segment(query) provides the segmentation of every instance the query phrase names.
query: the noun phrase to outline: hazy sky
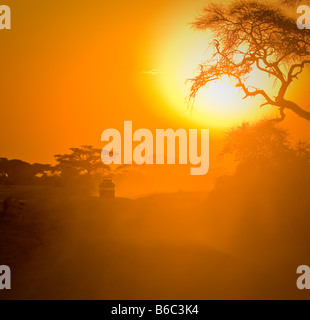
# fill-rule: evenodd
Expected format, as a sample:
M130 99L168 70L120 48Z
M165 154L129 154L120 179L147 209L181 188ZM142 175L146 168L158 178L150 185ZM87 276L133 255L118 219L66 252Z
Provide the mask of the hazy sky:
M199 127L212 128L212 121L198 122L187 113L183 105L178 110L170 105L185 99L185 94L178 92L185 79L176 74L172 77L167 76L169 66L189 52L199 55L205 43L200 44L194 53L190 40L193 33L193 44L200 41L189 28L188 24L207 1L165 0L101 1L97 0L79 1L68 0L64 1L36 0L18 1L6 0L5 4L10 6L12 11L12 30L0 30L1 49L0 54L1 71L0 86L1 97L0 102L0 136L1 156L22 159L32 162L52 162L54 154L66 152L68 148L86 144L102 146L100 139L103 130L109 128L122 128L124 120L132 120L135 128L145 127L151 129L160 128ZM308 122L299 119L298 131L308 132ZM168 99L165 89L174 93ZM305 94L305 86L303 90L299 95ZM166 81L158 81L162 77ZM187 60L192 61L190 55Z

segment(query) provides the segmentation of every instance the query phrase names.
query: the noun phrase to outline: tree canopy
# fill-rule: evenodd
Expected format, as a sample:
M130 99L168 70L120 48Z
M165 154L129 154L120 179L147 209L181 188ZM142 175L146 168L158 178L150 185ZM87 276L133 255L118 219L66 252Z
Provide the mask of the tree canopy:
M212 31L214 38L213 44L214 52L211 58L201 63L198 67L196 76L190 79L190 98L194 100L199 90L207 86L210 82L220 80L223 76L228 76L233 85L241 89L244 94L244 98L260 96L266 101L261 105L269 105L279 108L281 116L278 120L284 120L287 108L306 120L310 120L310 112L304 109L294 102L286 99L286 94L289 87L296 80L310 62L310 30L301 30L297 28L295 20L287 15L278 8L254 1L238 1L226 7L219 4L211 4L203 10L202 14L192 23L192 27L196 30L204 31L208 30ZM273 96L261 88L251 87L246 84L250 74L254 69L267 75L274 79L279 86L277 95Z
M252 125L245 123L238 127L232 129L228 132L225 146L221 155L232 154L239 163L239 165L254 168L259 168L264 170L270 168L274 168L280 166L287 168L291 168L294 166L300 167L301 163L303 169L308 172L310 167L310 145L306 142L300 141L294 145L290 142L288 132L282 128L275 122L271 123L268 121L264 120Z
M76 172L77 174L96 175L103 175L112 170L106 165L104 165L101 159L101 149L97 149L91 146L85 145L78 148L70 148L71 152L72 153L60 155L61 154L55 155L56 160L58 163L55 167L55 171L60 171L62 172L68 170Z
M44 175L52 170L52 166L48 164L38 164L40 163L31 164L21 160L16 159L10 160L6 158L0 158L0 182L3 182L15 184L33 184L40 174L42 176Z

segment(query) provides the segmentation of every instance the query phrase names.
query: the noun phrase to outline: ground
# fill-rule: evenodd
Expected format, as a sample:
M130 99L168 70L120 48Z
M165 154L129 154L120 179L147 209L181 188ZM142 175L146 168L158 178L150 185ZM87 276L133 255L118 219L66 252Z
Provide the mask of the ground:
M179 192L174 194L154 195L134 200L117 198L106 200L79 190L74 191L63 188L41 187L12 187L1 190L2 199L10 193L25 205L12 209L9 216L2 217L0 221L0 264L9 265L12 269L12 291L0 291L0 299L225 299L298 298L295 283L295 271L292 270L292 282L287 289L281 283L281 278L274 276L274 270L258 268L249 260L208 245L206 236L208 229L205 218L205 214L212 214L205 211L207 198L204 194Z

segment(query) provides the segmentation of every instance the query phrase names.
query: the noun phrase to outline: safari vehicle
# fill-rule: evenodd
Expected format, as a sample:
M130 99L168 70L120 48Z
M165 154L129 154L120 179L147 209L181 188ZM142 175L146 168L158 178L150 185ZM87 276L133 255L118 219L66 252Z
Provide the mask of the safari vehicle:
M99 190L100 198L109 199L114 198L115 196L115 185L112 181L111 179L106 179L104 180L103 180L99 187Z

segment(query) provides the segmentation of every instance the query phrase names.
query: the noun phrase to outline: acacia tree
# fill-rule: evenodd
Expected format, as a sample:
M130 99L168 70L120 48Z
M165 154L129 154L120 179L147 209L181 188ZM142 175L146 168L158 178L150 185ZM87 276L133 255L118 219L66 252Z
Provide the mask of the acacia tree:
M190 80L190 98L194 101L198 91L206 86L211 82L219 80L224 76L228 76L232 84L241 89L245 95L244 98L260 96L264 98L264 105L269 105L279 108L281 117L276 120L283 120L285 116L285 110L289 109L306 120L310 120L310 112L304 109L294 102L286 99L286 94L289 87L296 80L310 62L310 30L299 30L296 25L296 20L289 17L278 8L256 2L238 1L227 7L217 4L211 4L203 10L202 14L192 23L192 27L196 30L204 31L208 30L212 31L214 38L213 44L214 52L211 58L201 63L198 67L196 76ZM257 70L273 78L279 86L275 97L261 88L250 87L246 84L250 74L253 70Z
M110 172L110 168L102 162L101 157L101 149L97 149L91 146L85 145L78 148L70 148L71 152L72 153L60 155L54 155L58 163L55 167L55 171L65 172L69 172L73 174L82 175L86 175L90 176L92 175L103 176Z

